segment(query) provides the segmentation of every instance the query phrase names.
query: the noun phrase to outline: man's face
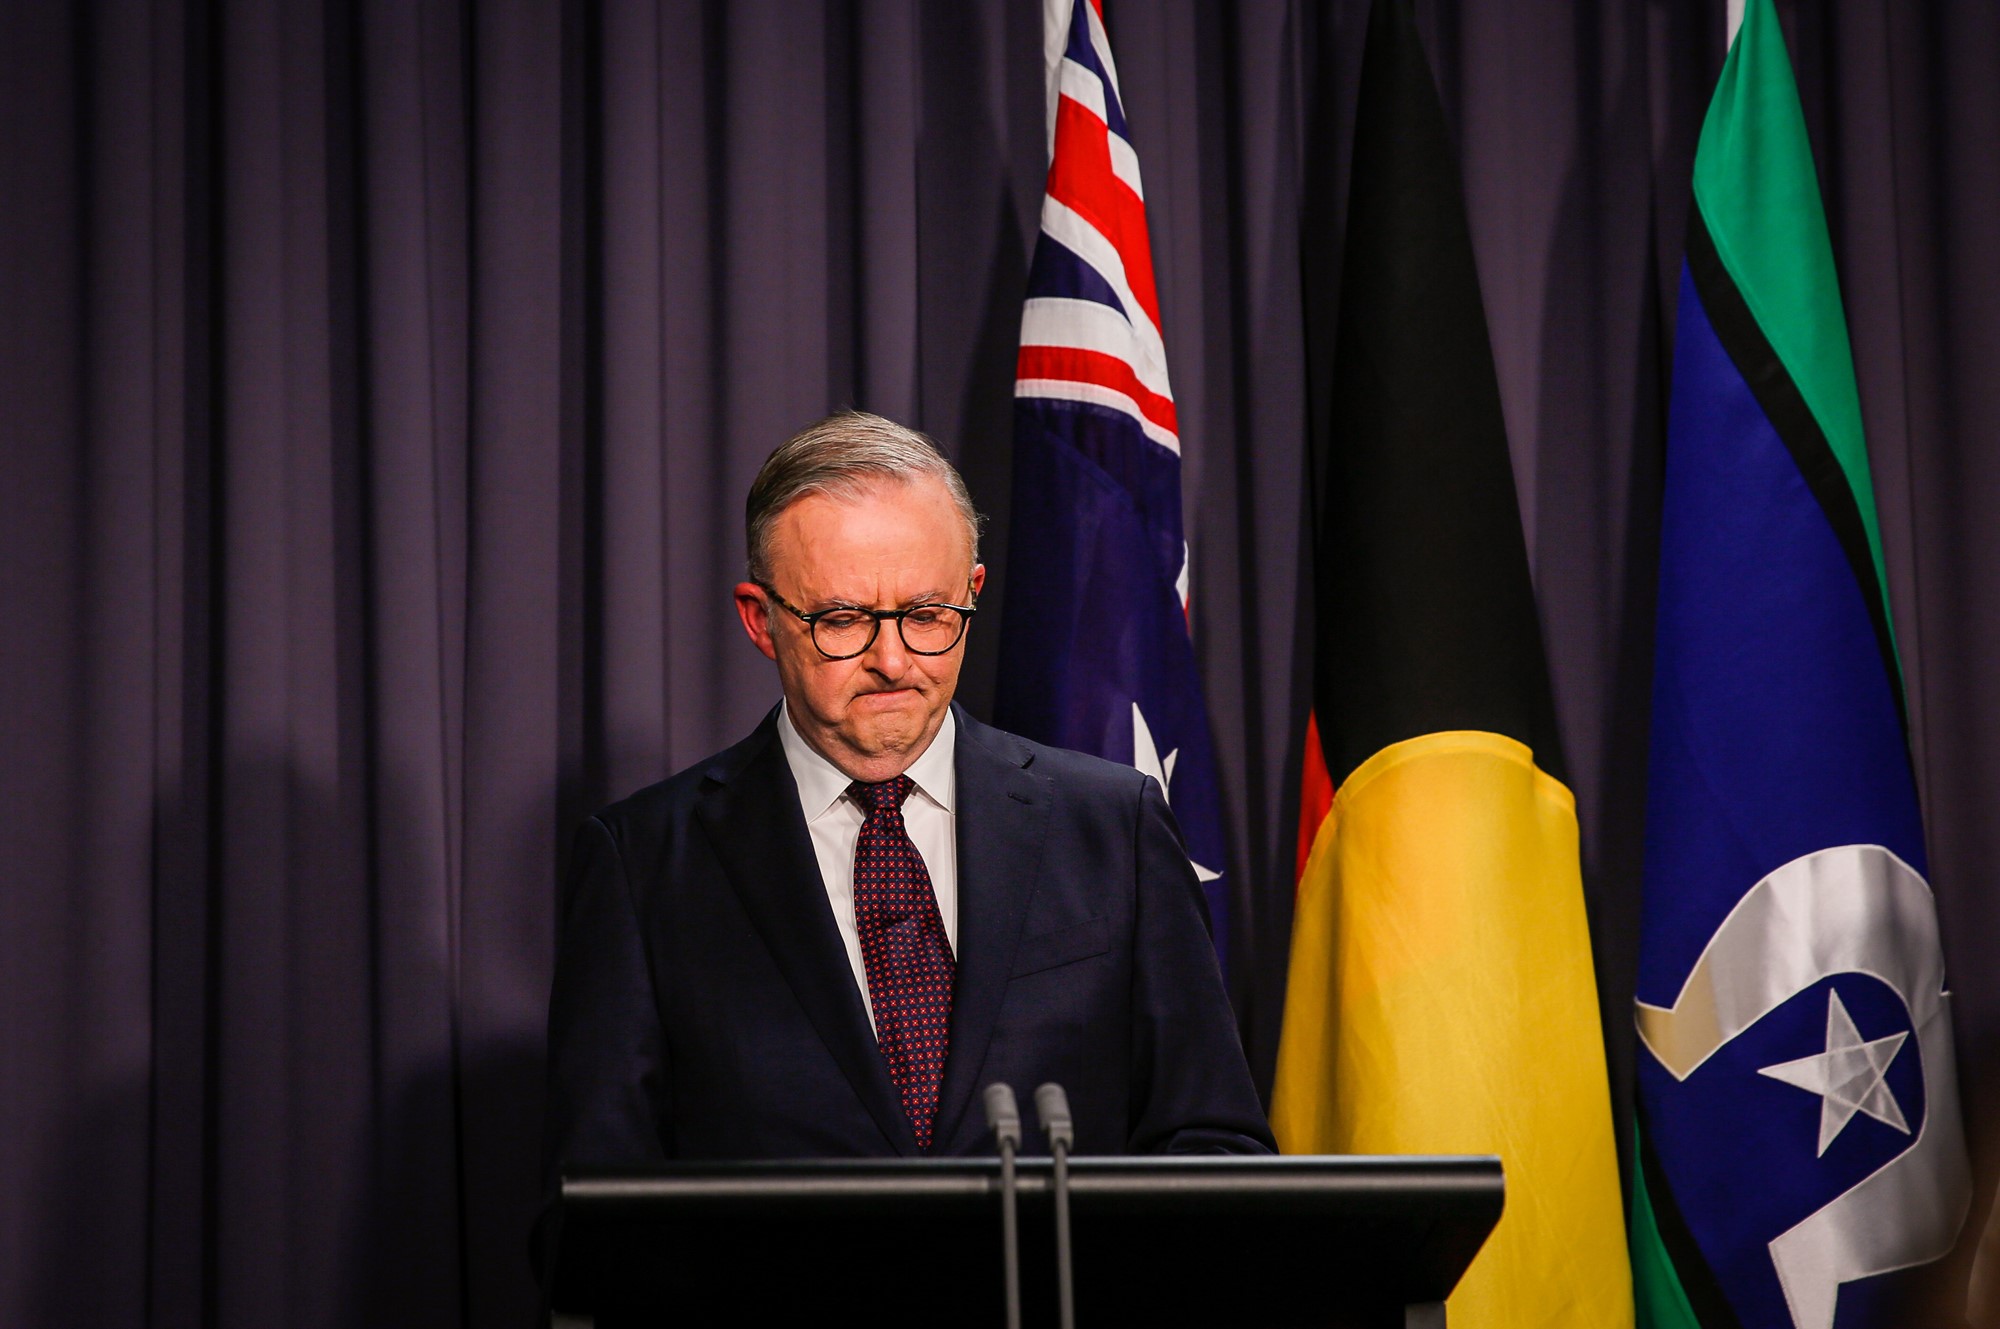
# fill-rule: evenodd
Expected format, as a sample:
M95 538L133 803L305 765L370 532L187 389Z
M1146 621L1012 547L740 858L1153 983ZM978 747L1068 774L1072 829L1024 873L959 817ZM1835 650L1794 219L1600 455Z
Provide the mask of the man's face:
M983 584L985 568L972 565L966 525L941 481L925 478L910 483L887 479L852 500L812 494L783 510L772 525L769 557L771 584L784 600L806 614L830 608L901 609L923 603L969 604ZM769 600L755 583L744 582L734 592L738 613L752 642L777 664L792 719L809 744L852 778L873 782L897 776L922 753L938 730L953 697L963 659L964 641L938 657L908 651L895 622L882 622L870 647L854 659L828 660L814 646L807 625Z

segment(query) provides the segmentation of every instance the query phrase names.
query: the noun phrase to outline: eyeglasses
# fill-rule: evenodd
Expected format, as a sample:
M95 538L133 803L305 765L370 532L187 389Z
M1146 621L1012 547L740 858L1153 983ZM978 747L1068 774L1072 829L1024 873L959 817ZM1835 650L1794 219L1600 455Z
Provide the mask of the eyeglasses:
M850 659L865 653L875 641L883 620L895 620L904 646L913 653L930 656L946 654L960 642L976 605L924 604L898 610L876 610L839 606L807 614L787 602L768 583L758 583L772 601L805 624L817 650L828 660Z

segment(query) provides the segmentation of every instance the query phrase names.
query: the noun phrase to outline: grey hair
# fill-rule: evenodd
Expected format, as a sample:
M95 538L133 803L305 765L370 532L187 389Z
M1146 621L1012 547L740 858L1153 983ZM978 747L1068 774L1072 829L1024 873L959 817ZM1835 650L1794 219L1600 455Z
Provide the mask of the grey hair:
M880 416L856 410L844 410L812 424L778 447L764 462L746 498L747 569L750 580L767 585L770 579L769 548L772 526L785 508L816 493L844 499L855 498L887 480L907 484L929 477L942 483L965 525L973 563L977 563L981 519L958 472L928 436Z

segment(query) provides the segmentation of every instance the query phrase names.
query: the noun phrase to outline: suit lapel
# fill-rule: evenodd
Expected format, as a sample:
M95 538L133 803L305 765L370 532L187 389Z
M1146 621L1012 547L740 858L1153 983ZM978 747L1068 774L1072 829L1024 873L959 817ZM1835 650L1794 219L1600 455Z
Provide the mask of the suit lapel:
M795 996L862 1103L899 1154L918 1153L912 1129L890 1081L827 898L790 770L775 729L780 714L774 710L750 741L731 751L738 761L710 769L697 809L729 880Z
M1009 735L972 721L961 708L953 707L957 718L955 810L959 928L950 1043L933 1137L941 1148L951 1140L977 1089L1037 874L1052 796L1046 781L1027 770L1032 752Z

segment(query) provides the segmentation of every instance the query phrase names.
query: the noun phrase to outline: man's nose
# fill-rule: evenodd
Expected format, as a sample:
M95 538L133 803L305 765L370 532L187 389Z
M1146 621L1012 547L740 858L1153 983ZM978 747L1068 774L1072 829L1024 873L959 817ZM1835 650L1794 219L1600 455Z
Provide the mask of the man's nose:
M864 657L864 662L872 671L889 678L898 678L908 669L910 655L902 637L900 620L885 620L880 623L874 640Z

